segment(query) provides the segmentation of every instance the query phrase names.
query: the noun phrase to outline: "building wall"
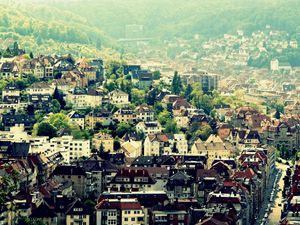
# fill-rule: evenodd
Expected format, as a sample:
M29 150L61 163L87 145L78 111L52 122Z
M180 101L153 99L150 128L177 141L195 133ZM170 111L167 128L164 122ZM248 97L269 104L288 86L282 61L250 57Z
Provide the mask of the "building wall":
M88 225L90 224L89 220L90 222L90 216L88 215L67 215L66 218L66 225L75 225L79 224L84 225Z

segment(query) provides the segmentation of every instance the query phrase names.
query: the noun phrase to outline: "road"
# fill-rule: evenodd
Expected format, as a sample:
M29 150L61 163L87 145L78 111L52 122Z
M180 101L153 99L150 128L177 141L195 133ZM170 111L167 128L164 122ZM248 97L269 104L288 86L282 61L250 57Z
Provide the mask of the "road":
M267 220L266 225L278 225L280 220L282 206L278 206L279 202L280 203L282 204L282 200L283 200L281 191L278 191L280 188L282 191L284 183L283 179L286 173L288 166L284 164L276 162L276 168L281 171L281 175L280 177L277 181L277 188L275 193L276 197L274 199L272 203L269 202L270 196L273 189L273 184L275 180L271 182L270 183L267 188L263 205L261 208L258 219L255 223L255 225L260 225L261 221L265 214L265 208L266 210L268 204L270 203L272 209ZM276 175L275 173L274 177L274 179Z
M278 183L277 187L277 193L274 204L272 210L272 211L268 218L268 224L273 225L278 225L280 220L281 212L283 205L282 203L283 199L282 195L282 191L278 191L278 189L283 190L284 182L284 180L283 179L286 173L286 171L288 168L288 166L284 164L280 163L277 163L276 165L278 169L279 169L282 171L281 176ZM278 204L282 204L282 206L278 206Z

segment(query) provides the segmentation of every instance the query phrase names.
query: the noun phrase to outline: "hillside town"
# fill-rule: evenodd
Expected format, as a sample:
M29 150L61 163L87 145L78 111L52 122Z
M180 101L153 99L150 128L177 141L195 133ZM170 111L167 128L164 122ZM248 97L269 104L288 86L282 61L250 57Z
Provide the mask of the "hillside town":
M159 61L143 58L106 61L101 58L86 58L69 55L41 55L25 51L15 42L0 51L0 115L1 119L0 142L0 224L11 225L17 224L44 225L102 225L107 224L138 225L186 225L205 225L300 224L299 205L300 191L298 183L300 171L299 151L300 147L300 121L299 82L300 68L286 52L299 51L297 41L289 38L285 32L275 31L268 27L266 31L257 31L248 36L240 30L236 35L226 35L222 38L205 42L200 53L188 51L183 40L177 40L185 50L174 57Z

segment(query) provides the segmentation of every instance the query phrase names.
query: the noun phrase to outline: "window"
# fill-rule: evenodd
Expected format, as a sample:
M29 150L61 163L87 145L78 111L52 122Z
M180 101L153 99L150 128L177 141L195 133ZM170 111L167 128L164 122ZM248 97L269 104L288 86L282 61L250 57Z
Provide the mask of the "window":
M132 219L131 217L131 221L135 221L135 220L134 216Z
M184 215L178 215L178 220L184 220Z

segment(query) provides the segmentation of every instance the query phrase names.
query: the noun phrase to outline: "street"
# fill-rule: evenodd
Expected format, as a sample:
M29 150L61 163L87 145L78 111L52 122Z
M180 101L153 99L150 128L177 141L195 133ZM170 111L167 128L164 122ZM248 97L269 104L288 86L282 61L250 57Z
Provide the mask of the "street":
M280 220L281 213L282 207L282 201L283 200L281 191L278 191L283 189L284 182L283 179L286 173L288 166L282 163L280 163L276 162L276 168L282 172L278 175L279 177L276 182L277 182L276 188L274 192L275 197L274 198L273 202L269 201L271 193L273 189L273 185L275 181L276 180L271 180L271 181L268 186L266 191L265 200L263 205L261 208L259 216L254 225L258 225L262 224L262 220L264 217L268 204L271 204L271 211L267 219L265 224L270 225L278 225ZM272 179L275 179L276 174L274 174L274 178ZM281 206L278 206L278 204L281 204Z
M280 221L281 211L283 206L282 201L283 201L282 194L283 187L284 185L284 181L283 179L289 166L286 165L282 163L276 163L276 167L280 170L282 171L281 176L278 183L279 187L278 185L277 192L274 204L272 206L272 211L269 216L268 219L268 224L273 225L278 225L279 221ZM278 206L278 204L282 204L281 206ZM280 190L282 191L278 191L278 189Z

